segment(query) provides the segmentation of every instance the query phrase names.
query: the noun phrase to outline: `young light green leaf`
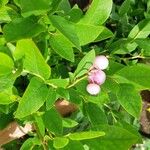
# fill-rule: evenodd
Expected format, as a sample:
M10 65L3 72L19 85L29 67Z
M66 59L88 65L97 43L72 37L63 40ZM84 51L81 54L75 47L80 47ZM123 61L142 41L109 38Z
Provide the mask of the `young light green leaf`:
M103 136L105 136L105 133L101 131L88 131L84 132L81 132L71 133L67 136L72 140L78 140L76 141L81 140L90 139L97 138Z
M14 102L16 98L15 97L12 92L12 89L6 89L1 92L0 93L0 104L5 105L7 105Z
M96 51L92 50L88 52L82 59L79 63L76 70L75 69L74 75L75 77L79 77L83 75L88 72L88 69L92 66L95 56L95 52Z
M14 63L12 59L7 55L5 53L1 53L0 51L0 76L6 75L12 73L12 72L14 68Z
M17 13L10 7L4 6L0 8L0 23L9 22L11 21L18 16Z
M22 40L19 40L17 43L16 49L14 53L14 56L16 60L18 60L22 58L23 58L23 68L27 71L28 71L33 74L39 77L47 79L49 78L50 74L51 71L49 66L46 63L43 57L40 52L40 51L35 44L31 39L26 39Z
M55 139L54 137L53 146L57 149L63 148L69 143L69 139L64 137L56 137Z
M50 45L54 51L58 54L63 58L68 60L72 62L74 62L74 57L73 48L72 48L73 46L66 37L61 34L57 33L59 34L56 34L50 37L49 41L50 43Z
M73 120L68 118L64 118L63 121L63 127L70 128L74 127L78 125L78 122L77 122Z
M12 89L14 83L17 77L15 74L11 73L3 76L0 76L0 92L2 92L7 89Z
M74 24L68 20L67 20L64 18L60 16L51 15L50 17L49 15L50 20L55 28L56 28L70 41L73 45L79 49L80 49L80 45L78 37L76 33Z
M120 87L117 94L118 100L119 102L126 111L134 117L136 118L140 118L139 117L141 113L142 106L142 102L141 97L138 91L136 91L133 85L129 84L120 84Z
M12 41L16 41L21 39L30 38L35 36L39 34L40 33L45 31L45 27L44 27L37 22L38 21L36 17L30 16L32 17L24 18L19 18L15 19L11 22L10 23L5 25L3 29L4 35L4 36L8 42Z
M104 29L104 27L102 26L97 26L85 24L76 24L76 31L79 38L80 44L81 45L85 45L94 41Z
M38 78L34 78L36 77L32 78L24 94L19 103L19 105L16 112L15 117L17 118L21 118L25 117L34 113L44 104L46 97L46 96L48 93L48 89L46 85Z
M134 27L130 32L128 36L128 37L133 39L142 38L146 38L150 33L150 20L149 19L145 19L140 22L135 26Z
M62 125L62 121L61 117L57 111L55 110L57 109L51 108L50 110L46 111L44 115L43 114L43 119L45 126L49 131L50 132L52 132L56 134L57 135L63 134L62 133L62 129L63 131Z
M112 0L93 0L91 5L85 15L81 19L79 23L87 24L96 25L101 25L106 21L110 14L112 7Z

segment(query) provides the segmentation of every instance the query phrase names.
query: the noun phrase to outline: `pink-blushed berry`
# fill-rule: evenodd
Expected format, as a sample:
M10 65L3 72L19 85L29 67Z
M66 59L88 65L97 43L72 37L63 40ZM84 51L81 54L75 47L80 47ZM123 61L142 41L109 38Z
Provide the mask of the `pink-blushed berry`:
M99 85L93 83L89 83L86 88L87 92L91 95L95 95L99 94L100 90L101 90Z
M106 79L106 75L102 70L96 69L94 69L89 72L88 79L89 83L94 83L100 85L104 83Z
M107 68L109 64L109 62L107 58L103 55L100 55L96 57L93 63L93 67L97 68L101 70L103 70Z

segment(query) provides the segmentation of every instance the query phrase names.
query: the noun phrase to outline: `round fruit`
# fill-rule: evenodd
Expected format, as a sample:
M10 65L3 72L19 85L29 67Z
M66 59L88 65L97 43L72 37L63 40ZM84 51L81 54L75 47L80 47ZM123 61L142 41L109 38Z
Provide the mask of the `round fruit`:
M97 56L94 61L93 66L96 68L103 70L107 68L109 64L109 62L107 58L105 56L101 55L99 56Z
M94 83L100 85L104 83L106 79L106 75L102 70L94 69L90 71L89 74L88 79L89 83Z
M94 95L95 95L99 94L100 90L100 86L96 84L91 83L87 85L86 89L89 94Z

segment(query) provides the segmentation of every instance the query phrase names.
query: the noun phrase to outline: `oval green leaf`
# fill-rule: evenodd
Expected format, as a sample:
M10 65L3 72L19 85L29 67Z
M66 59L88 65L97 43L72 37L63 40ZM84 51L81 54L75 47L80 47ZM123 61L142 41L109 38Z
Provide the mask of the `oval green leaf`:
M88 131L86 132L78 132L69 134L68 137L72 140L80 140L91 139L100 137L105 135L105 133L101 131Z
M69 139L68 139L64 137L56 137L55 139L54 137L53 146L57 149L59 149L64 147L69 143Z

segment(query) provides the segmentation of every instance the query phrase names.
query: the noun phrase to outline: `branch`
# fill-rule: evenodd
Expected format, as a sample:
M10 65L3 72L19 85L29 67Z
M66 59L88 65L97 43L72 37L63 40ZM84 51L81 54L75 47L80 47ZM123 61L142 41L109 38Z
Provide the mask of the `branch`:
M33 125L28 123L23 127L19 125L15 120L14 122L12 122L4 129L0 131L0 149L1 147L1 146L10 142L16 139L18 139L22 137L30 132L34 130L34 129ZM60 113L62 117L65 117L69 115L75 111L77 110L77 106L76 105L65 100L57 100L55 103L56 110Z

